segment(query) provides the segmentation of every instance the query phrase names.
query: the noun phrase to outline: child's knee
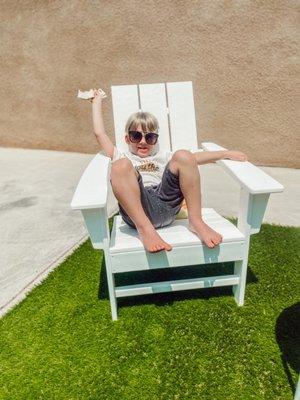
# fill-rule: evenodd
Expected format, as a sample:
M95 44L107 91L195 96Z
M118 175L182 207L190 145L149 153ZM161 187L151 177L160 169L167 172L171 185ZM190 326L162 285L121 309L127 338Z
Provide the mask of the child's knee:
M189 162L196 163L196 160L192 153L190 151L183 149L181 150L179 150L175 151L172 157L172 160L174 160L179 163L185 162L183 163Z
M115 161L111 164L111 175L117 175L127 173L131 170L134 169L132 164L130 160L127 158L122 158Z

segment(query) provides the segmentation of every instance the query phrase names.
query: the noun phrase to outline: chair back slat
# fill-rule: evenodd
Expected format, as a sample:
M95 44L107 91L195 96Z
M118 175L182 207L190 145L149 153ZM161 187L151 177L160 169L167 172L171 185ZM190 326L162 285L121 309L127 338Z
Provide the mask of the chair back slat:
M197 150L198 148L197 134L194 103L192 81L187 82L171 82L166 84L170 123L171 141L171 145L172 151L182 149Z
M151 84L111 86L115 132L115 140L117 147L123 150L128 150L128 146L124 139L125 126L128 118L131 114L141 110L151 112L158 120L160 129L159 132L159 149L174 151L180 149L198 150L193 91L192 81L187 82L176 82Z
M129 116L139 110L139 106L138 89L137 85L122 85L118 86L111 86L113 108L113 112L115 131L115 142L117 147L124 151L129 149L126 143L124 138L125 134L125 126Z
M139 85L139 89L141 109L144 111L147 111L153 114L157 119L159 123L159 148L165 150L171 150L168 117L166 97L165 84L163 83L159 83L157 84L143 84Z

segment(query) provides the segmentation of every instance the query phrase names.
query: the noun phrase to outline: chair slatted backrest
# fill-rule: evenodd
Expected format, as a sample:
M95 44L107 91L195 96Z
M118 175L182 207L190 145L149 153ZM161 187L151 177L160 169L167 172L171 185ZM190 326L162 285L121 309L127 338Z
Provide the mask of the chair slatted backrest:
M131 114L141 110L151 112L158 120L160 129L159 146L160 149L174 151L178 149L198 150L193 90L192 82L177 82L150 84L111 86L115 132L115 138L117 147L126 151L128 147L124 139L126 121Z

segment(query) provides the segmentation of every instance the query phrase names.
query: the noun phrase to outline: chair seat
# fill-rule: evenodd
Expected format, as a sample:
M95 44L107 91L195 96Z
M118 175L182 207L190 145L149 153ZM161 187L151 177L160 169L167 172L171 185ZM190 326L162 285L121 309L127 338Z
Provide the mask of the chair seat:
M129 226L123 221L121 215L116 215L114 219L110 245L110 254L121 253L135 251L141 251L144 249L141 241L139 240L137 231ZM168 226L157 230L160 236L174 248L178 247L205 246L201 241L198 236L188 229L188 219L180 219ZM223 236L222 244L233 242L244 242L245 236L229 221L220 215L212 208L203 208L202 211L203 220L213 229Z

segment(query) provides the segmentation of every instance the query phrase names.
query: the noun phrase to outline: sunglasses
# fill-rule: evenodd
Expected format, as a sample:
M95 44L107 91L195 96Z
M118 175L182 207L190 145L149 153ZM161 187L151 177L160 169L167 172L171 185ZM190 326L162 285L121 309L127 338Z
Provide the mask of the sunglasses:
M147 144L152 145L156 144L159 135L156 133L149 132L145 133L145 135L142 134L142 132L136 131L129 131L129 140L133 143L137 143L141 142L143 136L145 137L145 140Z

